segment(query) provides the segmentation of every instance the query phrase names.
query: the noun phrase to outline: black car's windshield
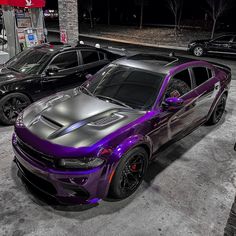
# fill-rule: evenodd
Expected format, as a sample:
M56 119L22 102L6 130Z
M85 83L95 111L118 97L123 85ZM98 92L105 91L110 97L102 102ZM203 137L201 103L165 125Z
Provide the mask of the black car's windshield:
M160 86L162 82L163 75L159 74L155 74L151 72L124 66L112 64L98 72L94 77L88 84L87 88L92 94L100 99L102 99L122 105L127 107L131 107L135 109L145 110L149 110L153 105L159 92Z
M50 56L49 54L42 50L39 50L32 49L24 51L23 52L19 54L11 60L6 64L7 68L8 68L15 71L28 74L37 74L42 65Z

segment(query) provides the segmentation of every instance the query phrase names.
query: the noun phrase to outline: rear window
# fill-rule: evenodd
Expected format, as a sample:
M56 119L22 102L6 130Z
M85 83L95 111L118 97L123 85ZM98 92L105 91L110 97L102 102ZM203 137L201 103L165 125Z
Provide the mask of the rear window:
M198 86L204 83L205 82L209 79L209 74L208 74L209 72L207 68L203 67L194 67L193 70L195 78L196 84Z

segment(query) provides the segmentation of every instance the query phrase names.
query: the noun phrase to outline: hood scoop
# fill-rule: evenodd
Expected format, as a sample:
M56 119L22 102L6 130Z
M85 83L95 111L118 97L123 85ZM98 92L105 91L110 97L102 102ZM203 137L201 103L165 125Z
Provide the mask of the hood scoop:
M104 127L110 125L111 125L124 118L126 116L121 115L116 113L117 114L112 113L112 114L102 118L95 121L91 121L96 117L93 117L88 119L82 120L71 125L67 127L62 127L58 129L47 137L50 139L54 139L62 136L72 132L81 128L86 125L96 127Z
M88 125L92 126L96 126L101 127L109 125L114 123L115 122L116 122L124 118L124 116L119 114L111 114L110 116L104 117L88 124Z
M42 122L51 127L55 129L59 129L63 127L63 125L59 123L54 120L47 117L43 115L41 115L41 118Z

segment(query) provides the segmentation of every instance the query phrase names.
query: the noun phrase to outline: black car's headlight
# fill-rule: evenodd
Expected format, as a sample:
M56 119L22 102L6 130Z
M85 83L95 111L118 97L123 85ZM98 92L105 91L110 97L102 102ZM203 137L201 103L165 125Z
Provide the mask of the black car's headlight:
M196 42L190 42L188 46L191 47L196 45Z
M104 162L104 160L100 158L96 157L92 158L87 158L69 159L61 159L58 164L59 167L73 169L88 169L97 167L101 166Z

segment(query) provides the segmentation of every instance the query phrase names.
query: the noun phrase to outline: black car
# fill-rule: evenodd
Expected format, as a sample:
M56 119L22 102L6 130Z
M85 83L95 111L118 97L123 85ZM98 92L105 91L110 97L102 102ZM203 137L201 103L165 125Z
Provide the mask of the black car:
M118 54L113 53L106 50L84 45L73 47L62 45L45 44L45 45L35 47L31 49L24 51L13 58L0 68L0 122L7 125L13 124L19 113L33 102L42 98L60 91L69 89L81 85L86 79L86 75L95 73L107 64L116 59L122 57Z
M190 44L188 46L188 50L194 55L198 57L202 56L205 54L216 54L231 55L235 55L236 57L236 35L224 35L214 39L198 40L190 42Z

